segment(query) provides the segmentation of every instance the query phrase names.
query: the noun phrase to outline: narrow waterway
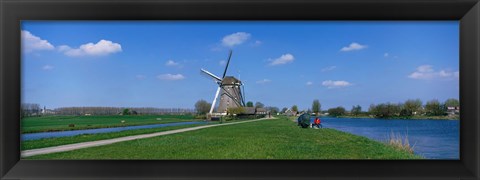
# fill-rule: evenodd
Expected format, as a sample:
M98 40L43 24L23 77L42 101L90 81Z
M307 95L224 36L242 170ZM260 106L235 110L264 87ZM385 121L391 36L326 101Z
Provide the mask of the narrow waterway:
M128 126L122 127L106 128L92 129L78 130L68 131L48 132L36 133L22 134L21 137L22 141L29 140L36 140L46 138L51 138L66 137L79 135L84 134L92 134L107 133L123 131L129 130L144 129L156 128L174 126L186 125L197 124L205 124L208 122L179 122L177 123L172 123L158 124L146 125Z

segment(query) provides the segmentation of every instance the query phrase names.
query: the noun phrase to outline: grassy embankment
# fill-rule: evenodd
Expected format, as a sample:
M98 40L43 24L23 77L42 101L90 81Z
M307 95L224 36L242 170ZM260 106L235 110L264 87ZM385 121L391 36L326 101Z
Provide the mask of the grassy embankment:
M110 145L89 148L66 152L34 156L27 159L419 159L420 157L370 139L331 129L304 129L297 127L295 123L285 117L281 117L277 119L239 124L228 126L215 127L182 133L117 143Z
M21 146L21 150L26 150L57 146L78 143L85 142L101 140L109 139L128 136L161 132L171 130L200 126L207 125L207 124L192 124L190 125L185 125L165 127L146 129L128 130L124 131L107 133L91 134L84 134L75 136L54 138L48 138L36 140L30 140L22 141ZM170 119L167 121L173 122L180 122L185 120L191 116L177 116L178 120L175 121L172 116L169 116ZM98 119L99 124L102 124L101 120L105 120L109 121L112 118L105 118L101 119ZM207 123L210 124L217 124L221 122L215 121L211 121ZM241 121L243 120L232 120L224 122L227 123ZM139 116L133 116L136 117L151 118L151 116L147 117ZM153 117L158 117L157 115Z
M42 148L56 146L71 144L85 142L101 140L109 139L128 136L136 135L153 133L185 128L191 127L202 126L207 124L192 124L190 125L185 125L175 126L156 128L147 129L129 130L124 131L107 133L91 134L84 134L75 136L54 138L48 138L36 140L27 140L21 142L21 150L26 150ZM211 122L208 124L214 124L219 122Z
M187 115L129 115L125 116L117 115L111 116L53 116L31 117L27 117L22 119L21 124L21 132L24 133L49 132L54 131L66 131L70 130L91 129L101 128L116 127L139 125L156 124L170 123L177 122L198 121L200 120L195 120L193 116ZM74 124L74 127L69 127L70 124Z

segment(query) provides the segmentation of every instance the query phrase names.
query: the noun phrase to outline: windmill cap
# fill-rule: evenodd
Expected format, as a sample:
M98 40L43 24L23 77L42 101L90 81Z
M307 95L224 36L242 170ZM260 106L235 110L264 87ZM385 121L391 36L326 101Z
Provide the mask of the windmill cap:
M223 78L222 83L222 85L228 85L241 84L241 81L232 76L225 76L225 78Z

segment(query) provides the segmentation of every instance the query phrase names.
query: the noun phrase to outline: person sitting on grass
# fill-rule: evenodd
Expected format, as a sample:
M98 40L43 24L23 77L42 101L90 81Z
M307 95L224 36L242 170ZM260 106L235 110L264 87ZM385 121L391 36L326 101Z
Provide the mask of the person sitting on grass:
M321 121L319 117L316 117L313 124L312 123L312 128L316 126L318 128L323 128L322 124L321 126Z
M297 122L299 127L300 126L303 128L308 128L310 125L310 115L307 114L309 113L303 113L298 117Z

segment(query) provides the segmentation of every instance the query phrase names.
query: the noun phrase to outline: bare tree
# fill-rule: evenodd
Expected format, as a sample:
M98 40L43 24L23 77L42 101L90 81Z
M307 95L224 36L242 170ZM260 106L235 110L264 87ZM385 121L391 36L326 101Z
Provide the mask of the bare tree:
M202 100L197 101L195 104L195 108L198 114L203 114L201 115L208 113L211 107L211 104L206 101L202 99Z
M315 114L319 115L318 114L321 110L321 105L318 99L315 99L312 104L312 110Z
M264 104L260 102L256 102L255 104L255 108L264 108L265 105Z

